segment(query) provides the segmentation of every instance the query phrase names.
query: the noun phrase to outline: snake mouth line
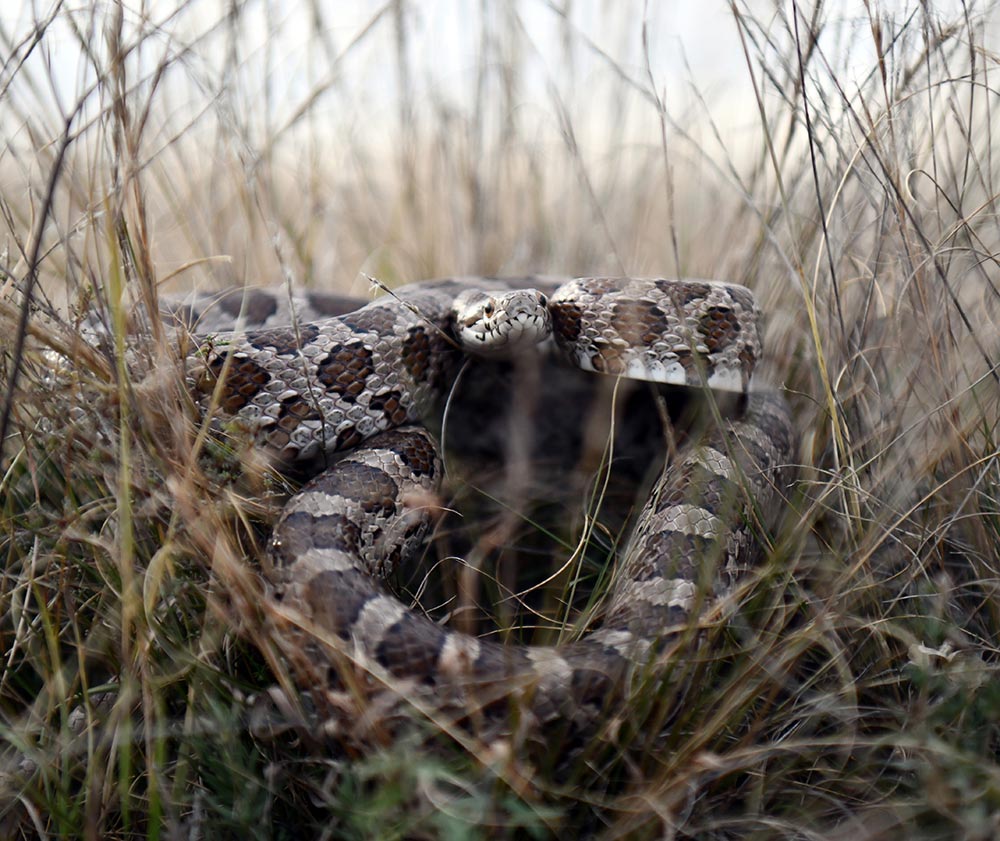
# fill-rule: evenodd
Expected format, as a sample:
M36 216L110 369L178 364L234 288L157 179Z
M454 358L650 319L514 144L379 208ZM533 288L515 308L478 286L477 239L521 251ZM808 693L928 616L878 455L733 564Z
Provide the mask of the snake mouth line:
M550 330L549 323L537 313L524 311L514 314L511 320L513 324L507 333L505 340L508 346L524 346L536 344L548 337Z

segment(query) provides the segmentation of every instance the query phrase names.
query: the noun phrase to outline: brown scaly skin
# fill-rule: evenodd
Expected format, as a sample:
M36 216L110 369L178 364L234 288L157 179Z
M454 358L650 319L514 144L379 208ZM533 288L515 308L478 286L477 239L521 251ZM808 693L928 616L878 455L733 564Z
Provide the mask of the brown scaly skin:
M352 313L324 321L211 337L187 360L193 386L207 406L248 426L258 445L287 461L308 459L320 451L344 455L289 502L274 533L269 568L275 598L357 660L397 678L412 679L438 693L472 698L518 697L539 723L560 718L585 728L623 688L632 669L645 667L692 617L694 609L723 595L762 556L762 537L774 524L791 477L792 427L785 401L775 393L750 394L741 417L709 432L664 469L619 560L600 627L579 640L554 649L507 646L451 631L408 609L384 590L379 580L401 558L417 549L433 513L426 505L438 487L441 467L432 438L416 424L446 392L464 356L449 340L456 325L451 301L470 288L489 296L531 286L548 296L555 336L565 354L589 370L646 375L692 385L705 381L729 390L744 390L760 351L756 307L747 289L709 282L592 278L563 283L551 278L443 280L415 284Z

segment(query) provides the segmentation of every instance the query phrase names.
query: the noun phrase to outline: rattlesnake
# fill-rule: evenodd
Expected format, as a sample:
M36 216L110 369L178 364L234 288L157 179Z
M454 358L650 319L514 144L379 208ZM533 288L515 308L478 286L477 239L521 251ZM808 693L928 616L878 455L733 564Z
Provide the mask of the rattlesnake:
M472 350L491 346L482 320L501 321L505 306L514 302L530 345L551 331L564 354L582 369L663 382L745 393L760 349L756 305L746 288L709 281L594 278L567 281L535 277L511 279L470 278L416 283L341 317L204 336L186 360L189 385L222 430L243 429L263 451L285 466L324 458L332 464L289 501L274 531L266 570L274 603L372 669L465 698L517 697L539 722L559 717L585 723L625 685L631 669L647 667L705 599L722 596L758 556L790 479L792 435L788 409L777 392L748 393L739 419L707 424L713 430L673 460L656 482L617 565L600 628L557 648L504 645L455 632L404 606L379 583L400 559L418 551L432 518L441 465L432 436L418 423L445 398L466 355L454 342L461 331ZM241 314L266 325L289 314L309 318L311 302L254 296L244 300ZM197 306L184 314L203 333L209 318ZM235 316L234 297L225 306Z

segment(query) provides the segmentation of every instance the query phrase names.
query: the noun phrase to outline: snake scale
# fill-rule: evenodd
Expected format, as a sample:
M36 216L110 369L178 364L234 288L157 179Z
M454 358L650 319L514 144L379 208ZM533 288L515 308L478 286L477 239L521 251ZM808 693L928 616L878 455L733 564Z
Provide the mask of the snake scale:
M746 393L760 349L757 306L746 288L712 281L612 278L558 279L533 277L511 279L471 278L428 281L404 287L350 313L311 322L329 301L285 300L264 292L227 300L223 315L243 317L239 331L204 335L212 317L193 308L185 314L203 336L186 360L189 383L207 412L249 432L257 446L284 465L326 457L330 465L288 502L272 535L267 571L274 599L323 635L337 638L351 657L396 678L409 679L442 693L518 696L537 720L589 721L626 683L631 670L649 663L703 605L722 595L761 556L763 537L773 525L791 477L792 434L788 408L776 392L747 393L740 416L716 425L663 469L619 558L598 629L558 648L506 645L453 631L404 606L380 582L400 560L418 553L434 515L433 502L443 472L434 439L419 423L445 398L467 353L519 352L552 334L563 356L581 369L655 381Z

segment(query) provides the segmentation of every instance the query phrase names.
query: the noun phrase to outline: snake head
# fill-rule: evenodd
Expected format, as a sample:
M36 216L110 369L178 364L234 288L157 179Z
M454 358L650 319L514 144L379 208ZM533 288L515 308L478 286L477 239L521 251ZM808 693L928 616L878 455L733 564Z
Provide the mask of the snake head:
M455 337L466 351L479 355L499 357L511 356L548 338L551 333L551 321L545 295L533 288L490 294L480 290L468 290L457 296L453 309L453 318Z

